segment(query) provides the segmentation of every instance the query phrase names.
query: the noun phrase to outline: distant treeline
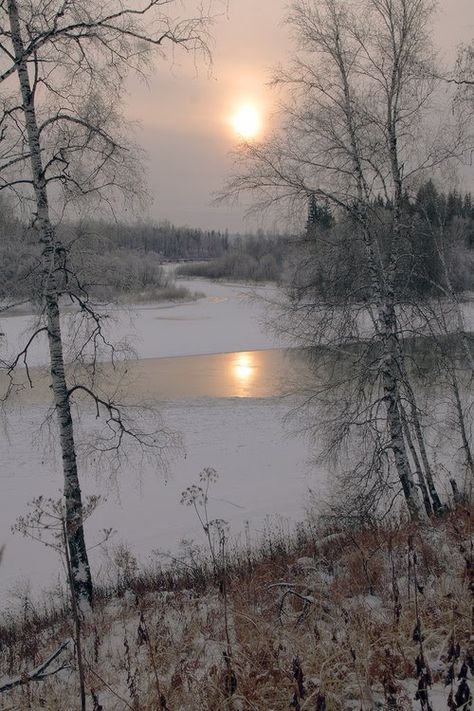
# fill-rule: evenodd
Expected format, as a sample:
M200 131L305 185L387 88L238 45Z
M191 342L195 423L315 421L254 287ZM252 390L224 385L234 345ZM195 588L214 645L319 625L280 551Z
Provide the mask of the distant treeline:
M65 253L67 267L78 283L96 298L113 298L121 294L150 298L185 298L191 296L183 287L177 288L163 268L163 263L182 260L192 260L178 267L177 274L183 276L258 281L281 281L287 264L302 247L311 256L304 269L311 269L311 288L325 298L331 298L350 291L363 300L365 287L370 279L364 268L363 244L354 237L355 231L348 214L332 213L327 205L310 195L307 228L301 237L275 236L260 232L256 235L230 235L226 232L211 231L175 226L167 222L126 224L92 220L60 225L58 231ZM430 294L444 282L442 260L448 265L453 287L457 292L474 289L474 200L471 194L454 191L443 192L430 180L421 186L414 197L405 196L403 208L406 220L402 249L397 265L397 274L408 299L414 294ZM19 219L8 204L0 201L0 298L33 298L40 287L41 259L35 230ZM387 244L390 239L391 206L381 195L371 205L373 228L386 234Z
M450 225L457 220L461 220L466 227L470 242L470 246L474 246L474 199L471 192L463 193L453 189L446 193L436 187L434 181L430 179L421 185L414 196L405 193L403 197L403 209L408 217L418 216L432 225ZM327 204L317 200L316 196L313 194L309 196L307 230L316 225L326 228L334 226L335 220ZM385 199L381 194L371 202L371 207L374 212L378 210L390 211L393 207L390 200ZM417 224L410 224L409 229L412 233L417 231Z
M105 223L98 223L94 225L94 231L106 239L115 247L155 253L165 260L170 261L181 259L213 259L221 256L229 249L229 234L217 231L207 231L185 227L177 227L167 222L155 224L138 223L130 225Z
M192 295L187 289L174 283L162 265L167 262L183 260L208 260L209 272L199 271L203 265L196 265L199 274L213 278L225 277L258 280L278 279L281 272L284 255L284 241L266 236L230 236L226 233L174 226L167 222L156 224L129 224L90 220L63 224L57 229L61 244L65 247L61 256L65 267L64 276L68 288L82 289L95 298L108 299L123 295L149 299L188 298ZM41 274L40 248L35 230L21 221L7 204L0 202L0 299L12 298L17 299L34 298L40 288Z
M79 223L62 224L57 230L63 248L59 259L64 275L64 287L86 292L95 298L106 299L127 295L140 298L161 299L177 299L188 298L193 295L182 286L176 285L162 266L163 262L182 259L203 258L209 259L224 254L228 240L226 235L185 228L177 228L167 223L160 225L130 225L83 221ZM0 299L34 299L40 289L41 275L41 250L35 230L17 218L8 205L0 204Z
M207 260L204 264L188 265L188 271L181 269L183 273L216 278L250 279L255 281L279 279L284 262L285 242L284 238L272 238L262 233L257 236L235 236L226 233L174 226L168 222L157 224L129 224L90 220L63 224L57 229L61 244L65 247L61 256L66 268L65 275L65 288L83 289L94 298L107 299L129 295L133 298L188 298L192 295L183 287L175 285L162 263L184 260ZM0 299L15 299L34 298L40 288L41 274L41 250L35 230L21 221L7 204L0 202Z

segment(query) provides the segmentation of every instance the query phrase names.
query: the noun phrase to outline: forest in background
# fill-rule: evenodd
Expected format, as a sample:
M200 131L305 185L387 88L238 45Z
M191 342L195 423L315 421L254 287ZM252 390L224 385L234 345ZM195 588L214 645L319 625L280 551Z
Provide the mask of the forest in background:
M261 282L268 281L283 282L285 269L297 252L317 250L318 272L312 276L322 298L329 298L356 289L359 298L366 298L360 283L365 279L363 247L353 236L355 226L346 215L309 195L307 229L300 235L259 233L242 235L177 226L165 221L157 224L90 221L64 224L58 228L72 267L91 297L106 299L127 295L159 300L189 298L190 294L185 288L175 284L162 268L164 263L183 261L176 269L176 276ZM455 289L458 293L474 290L474 201L471 193L438 188L432 180L427 180L413 196L404 195L404 215L409 227L406 231L404 255L400 267L400 274L409 275L404 286L408 299L415 289L419 295L432 293L442 271L440 256L433 238L433 227L443 229L443 248ZM35 299L40 269L40 250L32 227L24 224L4 202L0 215L0 299ZM391 205L380 196L371 204L372 216L382 224L390 218ZM337 242L341 258L336 260L332 252ZM325 239L317 239L322 232Z
M402 203L403 237L396 268L396 289L400 303L431 295L439 295L439 289L445 280L444 270L447 266L451 285L457 294L474 289L474 209L472 194L438 188L431 179L421 185L414 195L404 194ZM340 299L346 296L349 300L362 301L370 298L370 278L362 241L357 238L357 220L345 212L332 212L327 203L318 200L313 193L308 199L308 219L305 235L295 241L296 252L306 260L306 278L309 259L311 263L311 288L323 299ZM390 221L393 205L380 195L370 203L370 219L374 229L380 236L381 259L386 261L391 245ZM297 260L298 269L302 262Z
M311 275L312 285L322 300L353 292L355 300L365 300L369 293L362 285L368 283L363 246L354 236L357 224L341 210L331 210L327 203L319 201L313 193L308 199L308 219L305 231L299 235L269 237L265 235L232 238L228 241L224 252L207 261L180 265L176 271L178 276L256 281L274 281L284 284L285 272L297 254L318 262ZM403 256L399 263L399 273L405 281L403 287L407 300L415 293L419 296L433 294L441 280L442 269L441 257L435 242L435 232L441 227L443 231L443 253L448 263L454 289L460 293L474 289L474 207L471 193L438 189L432 180L427 180L412 197L406 193L403 200L404 217L407 227L404 237ZM388 249L389 232L388 227L392 206L380 194L371 204L372 220L380 224L380 230L386 232L385 241ZM334 256L334 248L339 252L338 256Z
M116 223L101 221L81 221L61 224L58 229L71 269L85 290L93 298L106 300L123 297L156 300L189 298L192 294L186 288L175 283L172 276L162 266L174 262L191 262L178 266L177 275L257 281L280 281L287 252L289 237L274 236L264 233L242 235L187 227L177 227L166 221L159 223ZM36 238L35 229L21 221L4 202L0 207L0 300L36 299L38 294L41 264L41 250Z

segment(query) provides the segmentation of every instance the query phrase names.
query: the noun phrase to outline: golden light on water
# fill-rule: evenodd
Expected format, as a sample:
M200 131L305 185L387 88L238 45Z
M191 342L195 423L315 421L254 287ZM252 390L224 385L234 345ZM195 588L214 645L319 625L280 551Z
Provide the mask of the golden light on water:
M236 353L232 363L232 373L235 383L237 391L240 396L244 396L248 388L251 384L255 376L256 369L252 353L244 352L244 353Z
M241 353L243 354L239 354L237 361L234 367L236 376L241 380L246 381L250 379L253 373L251 355L246 353Z
M240 106L232 118L232 126L239 137L245 140L251 140L257 137L261 130L262 124L261 115L255 104L248 103Z

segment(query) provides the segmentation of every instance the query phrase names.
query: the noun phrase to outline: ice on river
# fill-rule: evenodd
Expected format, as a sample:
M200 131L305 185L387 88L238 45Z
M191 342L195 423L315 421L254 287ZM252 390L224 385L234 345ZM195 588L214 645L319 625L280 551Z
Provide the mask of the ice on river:
M210 492L210 515L228 520L234 533L241 531L248 520L254 531L261 528L266 517L275 513L294 521L302 516L308 486L317 487L322 475L317 476L308 465L308 448L302 439L288 435L282 421L289 407L285 401L260 395L269 389L266 380L265 390L242 389L247 397L230 397L225 389L222 396L205 397L205 391L188 397L169 398L160 408L166 425L183 434L184 451L176 453L170 461L166 477L154 464L131 453L114 479L105 468L82 464L81 475L84 494L98 493L107 497L88 522L86 534L90 547L100 538L100 530L111 527L117 530L116 540L124 540L143 561L156 549L176 549L180 540L189 537L201 542L202 534L190 509L180 504L181 491L196 481L203 467L213 466L220 477ZM193 303L139 307L128 312L116 311L114 338L130 337L139 358L168 357L186 356L225 352L237 352L274 348L277 344L263 325L264 309L262 303L251 301L249 290L239 286L193 281L190 288L206 292L206 298ZM46 414L46 404L37 401L30 403L23 402L22 406L9 405L0 442L0 541L6 545L0 580L1 598L17 579L31 580L35 590L53 585L60 570L55 553L34 542L11 535L10 528L18 515L25 513L27 502L37 495L59 497L61 485L61 467L56 445L47 428L41 426ZM2 320L1 329L7 333L10 348L16 346L29 321L25 315ZM77 428L78 438L84 441L94 424L94 413L85 411ZM251 364L237 361L237 377L245 379L251 372ZM45 362L45 352L41 343L32 353L35 365ZM90 554L96 572L104 562L99 548Z
M120 308L104 309L109 315L105 323L107 335L113 343L129 342L138 358L169 357L267 349L286 344L276 338L265 326L265 307L262 301L254 299L255 295L269 299L275 296L275 288L268 285L254 288L243 285L214 283L203 280L181 280L179 284L187 287L192 291L204 293L205 297L193 302L149 304ZM3 353L7 352L10 357L23 348L34 327L34 318L28 315L3 318L0 322L0 329L3 333L1 344ZM29 350L28 362L32 366L44 364L48 361L46 338L41 334ZM74 314L67 314L63 319L63 330L67 333L69 325L76 326Z

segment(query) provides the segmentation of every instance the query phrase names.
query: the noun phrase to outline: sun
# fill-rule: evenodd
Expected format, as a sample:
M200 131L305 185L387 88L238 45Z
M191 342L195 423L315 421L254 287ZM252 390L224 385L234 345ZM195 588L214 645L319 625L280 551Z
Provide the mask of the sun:
M245 104L239 108L232 118L232 124L235 131L239 137L245 140L251 140L257 137L261 128L261 116L257 108L251 104Z

